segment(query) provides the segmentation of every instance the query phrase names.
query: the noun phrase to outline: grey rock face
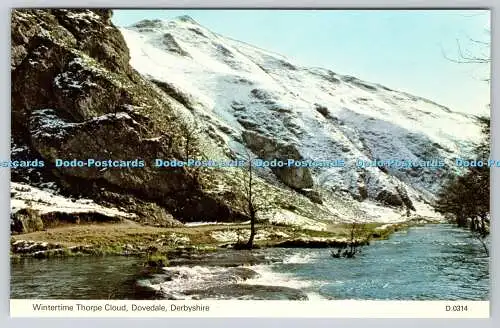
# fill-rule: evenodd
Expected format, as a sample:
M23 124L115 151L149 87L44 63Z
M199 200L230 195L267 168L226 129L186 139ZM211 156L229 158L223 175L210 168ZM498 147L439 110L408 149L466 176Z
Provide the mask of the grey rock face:
M181 220L232 220L231 205L218 195L208 194L202 188L201 178L185 168L158 169L153 166L154 158L166 160L183 158L182 122L173 108L174 98L134 71L130 65L128 48L120 32L110 21L111 10L79 10L45 9L41 10L14 10L12 14L12 58L11 62L12 82L12 129L14 142L25 147L48 163L54 163L55 159L136 160L145 160L144 168L113 168L91 167L66 168L49 165L46 169L65 191L127 208L137 214L140 222L164 226L177 224L172 215ZM131 196L138 201L126 201Z
M243 139L249 148L257 154L262 160L281 160L286 163L288 159L299 160L303 159L296 147L290 144L283 144L273 139L263 136L252 131L243 131ZM272 168L273 171L278 178L289 187L297 189L310 188L314 185L313 180L309 168L301 167L283 167L281 168Z

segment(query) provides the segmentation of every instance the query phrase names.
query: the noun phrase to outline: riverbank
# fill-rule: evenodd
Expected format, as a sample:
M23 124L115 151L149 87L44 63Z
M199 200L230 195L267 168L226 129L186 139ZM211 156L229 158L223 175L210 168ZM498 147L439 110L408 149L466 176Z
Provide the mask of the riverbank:
M142 225L132 221L126 221L118 223L100 223L71 225L61 226L31 233L14 235L11 238L11 258L29 257L40 258L76 256L100 256L109 255L132 256L144 256L152 254L161 254L167 256L179 250L198 252L210 252L232 247L236 243L243 242L248 238L249 230L249 224L209 224L169 228L161 228ZM296 226L279 225L266 223L261 223L256 225L257 233L255 240L255 246L260 248L281 247L316 248L341 247L349 244L352 225L348 224L333 224L321 231L304 229ZM414 226L430 223L430 221L419 218L394 224L370 223L362 224L362 236L358 237L364 241L386 239L394 232Z
M335 259L330 256L330 250L323 248L288 248L276 247L255 249L251 251L219 248L216 252L195 253L179 250L171 254L168 266L156 272L144 274L144 258L133 256L75 256L40 259L26 257L11 263L11 298L63 299L265 299L310 300L314 299L411 300L487 300L489 288L489 260L479 243L474 242L467 231L450 224L438 224L412 227L391 234L387 239L374 241L357 256L350 259Z

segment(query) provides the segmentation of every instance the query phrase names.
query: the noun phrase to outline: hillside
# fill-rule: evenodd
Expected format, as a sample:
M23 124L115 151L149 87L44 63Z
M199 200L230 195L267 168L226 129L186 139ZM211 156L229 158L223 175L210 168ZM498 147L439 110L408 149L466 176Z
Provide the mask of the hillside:
M187 222L247 221L240 206L245 170L230 168L154 168L154 159L183 160L186 156L187 131L194 136L188 155L198 158L224 160L243 158L250 151L262 159L327 160L345 159L346 167L258 169L257 189L267 209L258 214L262 220L324 230L329 224L353 221L395 222L421 217L436 219L431 204L443 178L455 173L448 164L441 168L356 168L356 160L398 159L419 160L452 159L472 147L480 135L480 128L474 117L461 114L422 98L322 68L302 67L281 56L212 32L185 15L170 21L141 21L130 27L119 29L112 24L110 10L13 10L11 31L12 41L12 160L42 159L47 165L42 168L12 168L12 213L14 221L39 216L45 224L54 219L76 223L81 218L89 220L88 212L99 213L98 217L115 217L160 227L175 227ZM52 164L58 159L145 160L145 167L111 168L61 168ZM67 202L88 204L84 206L57 206ZM26 207L35 210L27 214Z
M273 183L281 182L294 189L313 188L332 201L351 198L363 202L359 206L370 217L376 217L378 209L383 212L379 218L391 215L379 206L403 206L399 189L411 199L415 207L425 212L424 203L432 201L443 180L456 172L448 164L458 156L468 152L472 144L478 140L480 129L474 117L462 114L423 98L348 76L337 74L327 69L303 67L294 63L283 56L214 33L185 15L170 21L141 21L121 31L130 50L132 67L165 90L191 111L191 119L201 123L228 156L243 157L247 148L263 159L284 157L277 148L286 149L298 158L315 161L345 159L346 167L313 168L304 174L289 174L274 170L276 177ZM359 159L366 161L395 159L419 161L446 160L445 165L441 168L358 168L355 163ZM348 211L343 213L340 203L333 211L340 211L341 215L349 216Z

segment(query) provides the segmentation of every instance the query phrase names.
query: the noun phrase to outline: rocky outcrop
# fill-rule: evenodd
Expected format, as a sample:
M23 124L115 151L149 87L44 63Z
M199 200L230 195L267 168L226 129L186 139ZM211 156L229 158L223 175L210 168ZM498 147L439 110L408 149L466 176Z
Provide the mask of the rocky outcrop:
M326 118L330 118L330 113L327 107L324 106L319 104L315 104L315 108L317 112L318 112L323 116Z
M261 159L270 161L275 160L282 161L286 164L289 159L298 160L303 159L297 148L290 144L283 144L275 140L251 131L244 131L242 135L243 139L248 147ZM289 187L297 189L311 188L313 185L313 181L311 173L309 169L305 167L273 167L272 170L279 179Z
M136 191L152 197L178 193L184 190L196 189L195 181L190 181L184 168L157 169L153 166L155 158L170 159L175 153L166 140L156 140L152 141L141 137L141 125L126 113L110 114L77 124L68 123L55 116L53 110L34 111L30 124L32 140L32 144L42 156L52 162L59 158L70 160L91 158L97 161L109 160L119 160L134 161L140 158L145 162L144 168L139 166L126 168L108 168L99 166L83 167L59 168L58 172L62 177L71 176L88 180L99 181L116 186L124 190ZM50 121L49 125L44 125L43 121Z
M22 145L49 164L45 170L65 192L95 199L100 202L111 202L119 200L139 215L139 221L152 221L163 226L173 221L169 213L181 220L233 220L233 210L218 194L207 194L203 189L200 174L195 175L186 168L157 169L152 166L155 158L167 160L183 158L182 122L176 110L181 104L130 68L128 49L120 32L111 22L111 10L93 10L35 9L31 10L12 10L12 53L11 66L12 88L12 131L15 144ZM65 168L52 165L56 159L75 159L134 160L140 158L146 162L144 168L114 168L92 167ZM139 200L133 204L124 200L131 196ZM108 197L110 192L114 193L115 197Z
M16 234L22 234L39 231L49 228L51 228L66 224L75 224L113 222L121 222L122 218L119 217L109 216L96 212L76 212L70 213L62 211L57 211L45 213L29 208L25 208L11 214L11 233Z
M396 189L400 196L403 203L409 212L410 211L416 211L416 210L411 199L408 194L404 186L400 185L402 186L397 186Z
M170 33L166 33L163 38L162 42L165 47L167 51L177 54L181 56L189 56L189 53L184 50Z
M236 252L232 251L220 250L216 252L204 253L197 252L181 253L182 249L168 255L171 256L170 266L198 266L221 267L233 268L232 272L246 273L242 266L256 265L270 263L270 260L261 254L257 254L247 251L240 251Z
M403 201L399 195L399 194L394 193L387 190L383 190L377 195L376 200L378 201L385 205L390 206L394 206L398 207L403 205Z
M228 285L215 286L204 289L193 289L184 291L184 293L194 299L216 298L217 299L241 299L264 300L296 300L301 301L308 300L307 296L302 290L281 286L277 286L242 284L230 284Z
M105 76L107 71L116 76L132 77L134 71L128 64L129 60L128 49L119 31L110 24L111 11L69 10L13 10L11 33L13 54L11 58L12 82L12 101L14 118L22 118L33 109L46 108L64 108L65 114L78 121L112 109L117 105L126 101L119 84L109 76Z
M320 193L318 191L310 189L303 189L299 192L308 198L313 202L319 204L323 204L323 200Z
M27 209L22 209L16 212L11 214L11 233L28 233L41 230L45 227L38 211L26 208Z

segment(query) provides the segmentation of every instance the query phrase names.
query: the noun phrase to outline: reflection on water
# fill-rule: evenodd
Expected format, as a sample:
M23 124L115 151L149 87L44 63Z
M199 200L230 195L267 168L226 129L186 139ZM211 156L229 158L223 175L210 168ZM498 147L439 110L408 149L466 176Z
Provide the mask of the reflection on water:
M467 231L447 225L430 225L411 229L407 232L396 233L388 240L375 242L354 259L333 259L328 249L265 249L253 251L259 255L265 255L273 263L248 266L246 271L227 267L227 259L220 259L200 267L191 263L168 269L168 276L157 276L152 280L140 279L139 285L162 291L180 298L190 298L186 291L201 298L260 298L302 297L293 290L299 290L309 298L348 299L387 299L452 300L456 299L487 300L489 291L488 260L481 245L472 239ZM27 260L12 264L11 298L107 299L112 298L116 299L149 298L147 294L138 294L136 283L140 260L126 257L74 257L65 259ZM261 286L281 286L281 288L265 288ZM226 277L219 282L213 277Z
M70 257L68 258L38 259L27 259L17 263L11 263L11 298L19 298L86 299L133 299L135 294L134 284L135 276L139 270L137 258L129 257Z

